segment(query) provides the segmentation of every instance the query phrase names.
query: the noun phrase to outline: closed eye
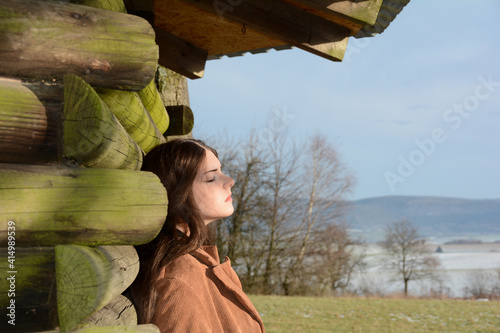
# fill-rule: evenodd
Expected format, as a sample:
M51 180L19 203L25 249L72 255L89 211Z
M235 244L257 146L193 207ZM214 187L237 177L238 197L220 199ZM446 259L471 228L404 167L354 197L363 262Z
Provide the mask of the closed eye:
M207 181L208 182L210 183L215 181L216 179L215 175L213 178Z

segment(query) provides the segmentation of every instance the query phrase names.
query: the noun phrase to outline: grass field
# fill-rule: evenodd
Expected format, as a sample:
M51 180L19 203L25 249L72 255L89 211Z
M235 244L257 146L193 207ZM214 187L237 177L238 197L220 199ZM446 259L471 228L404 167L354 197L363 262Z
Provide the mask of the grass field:
M500 332L500 302L496 301L429 300L411 299L375 299L351 298L251 296L252 301L261 314L267 333L309 333L332 332L395 332L399 333L414 332Z

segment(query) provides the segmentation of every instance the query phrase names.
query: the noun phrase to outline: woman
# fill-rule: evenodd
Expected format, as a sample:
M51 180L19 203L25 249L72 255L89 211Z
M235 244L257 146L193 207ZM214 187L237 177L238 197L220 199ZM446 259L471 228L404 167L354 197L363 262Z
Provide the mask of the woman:
M257 311L242 290L240 281L231 267L228 257L224 263L220 264L216 247L209 245L208 223L233 214L231 191L235 181L223 173L215 150L205 145L202 141L191 139L177 139L155 147L145 156L142 170L154 172L160 179L168 192L168 216L160 233L152 242L137 247L141 264L139 273L131 288L131 293L138 313L139 323L152 323L159 327L161 332L197 333L218 332L264 332L264 327Z

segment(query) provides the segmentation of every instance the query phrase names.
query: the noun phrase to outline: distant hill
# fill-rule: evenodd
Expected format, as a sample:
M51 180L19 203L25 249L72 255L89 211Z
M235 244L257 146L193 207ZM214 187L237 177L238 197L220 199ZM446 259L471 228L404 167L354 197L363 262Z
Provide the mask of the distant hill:
M356 229L366 238L371 238L368 240L380 239L383 230L387 224L404 219L409 219L417 226L421 235L425 237L437 237L470 235L477 234L500 234L500 199L480 200L440 197L404 196L385 196L352 201L352 208L347 216L351 228Z

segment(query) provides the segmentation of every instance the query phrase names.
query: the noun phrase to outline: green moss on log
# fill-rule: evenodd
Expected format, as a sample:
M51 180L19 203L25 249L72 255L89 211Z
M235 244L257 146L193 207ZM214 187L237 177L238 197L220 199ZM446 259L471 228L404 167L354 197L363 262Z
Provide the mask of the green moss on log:
M152 240L159 232L166 218L168 200L166 190L156 175L149 172L121 170L74 168L58 166L44 166L5 164L0 164L0 200L2 207L0 214L0 221L14 221L16 225L16 246L26 246L72 244L96 245L103 244L141 244ZM7 241L7 224L3 223L0 227L0 246L5 246Z
M128 298L120 294L109 303L82 322L82 327L105 326L118 326L137 325L137 314L133 304Z
M66 159L82 166L100 168L130 169L137 170L142 166L143 151L130 136L92 87L75 75L66 75L64 81L64 111L63 134L63 154Z
M124 3L123 0L70 0L70 2L75 4L92 7L97 8L114 11L116 12L127 13L127 11Z
M1 0L0 5L0 42L0 75L9 77L51 79L61 80L65 74L74 74L82 77L92 85L116 89L133 90L137 91L142 89L154 78L158 61L158 47L155 42L155 32L147 21L137 16L106 10L56 1L29 1Z
M146 110L137 92L133 92L100 88L96 88L96 91L102 100L112 112L134 141L139 145L142 150L146 153L159 144L165 142L165 139L148 112Z
M80 329L71 332L74 333L160 333L160 331L155 325L151 324L143 324L145 325L127 326L122 326L100 327L92 327Z
M129 287L137 275L139 268L139 260L135 249L131 246L112 246L90 247L74 245L60 245L55 247L57 286L57 303L59 322L61 331L65 332L83 324L84 320L104 307Z
M154 79L144 89L138 92L140 99L156 125L162 134L166 132L166 131L169 126L169 116L166 110L165 106L159 93L156 87Z

